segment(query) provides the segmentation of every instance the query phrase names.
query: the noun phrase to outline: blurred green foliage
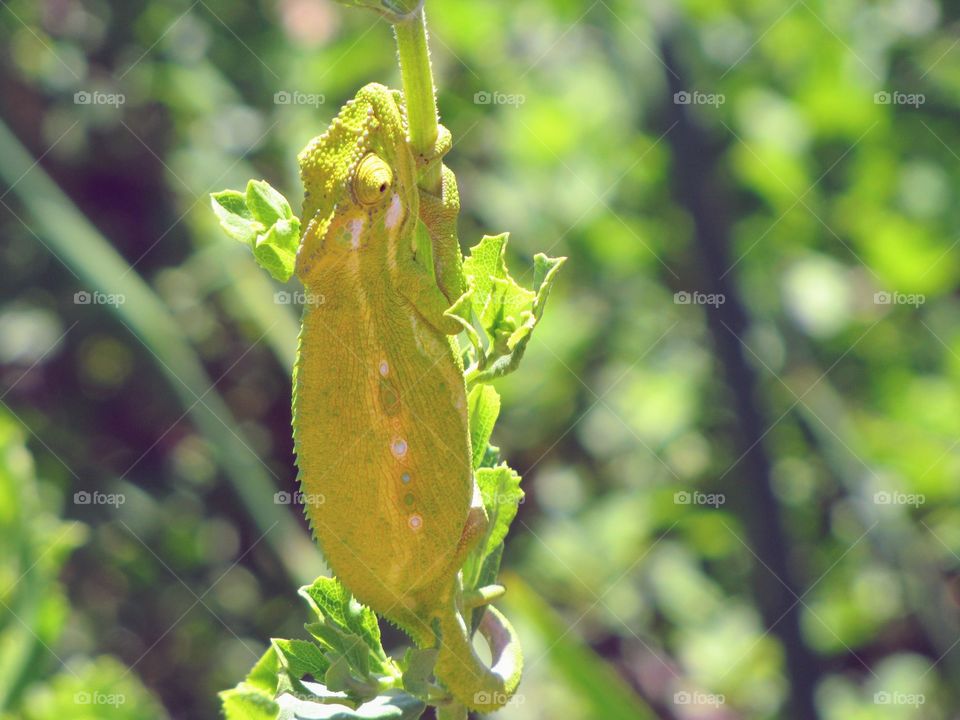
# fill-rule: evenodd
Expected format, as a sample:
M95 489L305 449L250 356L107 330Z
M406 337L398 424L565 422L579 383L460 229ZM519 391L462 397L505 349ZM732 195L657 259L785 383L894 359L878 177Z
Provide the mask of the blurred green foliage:
M71 551L85 540L85 528L77 522L62 522L56 515L62 504L58 490L36 480L33 463L16 422L6 412L0 412L0 544L6 550L0 558L0 709L0 717L23 720L96 719L108 715L119 720L161 720L167 715L125 666L106 656L91 660L72 658L58 670L60 638L70 617L70 607L57 576Z
M697 709L732 718L784 718L792 687L782 624L763 621L765 601L750 578L764 574L750 522L769 511L747 488L738 397L749 396L762 416L759 445L770 459L769 485L781 516L802 649L815 660L817 712L825 719L947 718L960 705L958 471L960 333L957 326L960 48L956 47L957 7L928 0L637 3L624 1L427 2L439 106L456 144L448 160L461 182L463 243L509 229L515 267L529 267L533 251L571 257L520 373L498 382L504 408L493 441L525 479L525 495L503 561L554 615L545 622L525 589L510 607L529 657L520 700L501 713L503 718L597 717L604 692L584 685L614 678L615 691L645 698L662 717L690 718ZM68 598L37 607L40 638L72 618L55 651L66 663L106 653L123 660L178 718L215 717L218 691L239 681L273 636L299 637L305 616L293 591L318 564L299 526L270 528L300 512L251 487L294 491L287 407L297 312L258 271L240 245L221 239L206 194L262 176L298 204L295 155L365 81L398 82L388 24L322 0L184 1L6 0L0 21L0 177L0 397L24 429L42 476L66 498L80 491L123 494L123 505L42 503L46 512L85 522L91 535L61 571ZM705 227L724 228L729 262L717 268L706 259L676 143L681 106L707 152L700 155L718 212ZM25 546L49 547L37 514L11 539L3 535L2 567ZM723 306L676 303L673 293L701 291L722 275L732 295ZM717 347L732 334L755 383L743 393ZM41 648L23 672L40 682L58 663ZM747 316L744 331L717 322L736 296ZM37 568L55 577L67 546L51 549ZM198 371L181 383L168 352ZM674 86L691 95L690 105L674 102ZM405 642L384 629L388 648ZM724 504L692 501L722 493ZM120 264L102 264L104 246Z

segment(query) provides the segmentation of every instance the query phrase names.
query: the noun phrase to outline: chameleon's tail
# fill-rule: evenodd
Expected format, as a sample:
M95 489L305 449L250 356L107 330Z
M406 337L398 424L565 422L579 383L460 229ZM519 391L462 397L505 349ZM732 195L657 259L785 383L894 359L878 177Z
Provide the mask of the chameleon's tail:
M459 612L454 609L439 619L441 635L441 645L435 670L437 678L449 689L458 702L474 710L485 712L493 711L505 705L515 693L520 680L522 665L522 657L518 636L508 620L492 606L487 606L479 627L480 632L487 642L492 656L492 665L488 668L474 650L465 624Z

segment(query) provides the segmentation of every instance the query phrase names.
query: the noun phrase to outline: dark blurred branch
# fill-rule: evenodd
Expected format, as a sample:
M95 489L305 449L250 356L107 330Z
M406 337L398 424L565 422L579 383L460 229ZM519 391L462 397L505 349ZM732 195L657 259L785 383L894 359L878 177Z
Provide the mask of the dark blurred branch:
M673 169L679 201L689 213L695 226L695 246L705 293L721 295L726 300L714 308L706 307L706 314L717 357L725 375L736 413L733 454L739 460L732 476L740 480L731 488L755 561L752 574L754 596L765 625L783 646L791 685L788 714L796 720L816 719L815 692L822 670L815 655L804 643L800 628L800 605L788 558L788 543L780 508L771 487L771 463L762 441L770 426L756 403L761 385L738 340L748 329L749 321L731 274L726 274L735 261L730 252L728 221L723 210L728 203L715 175L719 159L689 115L689 105L674 103L674 94L693 88L676 62L672 39L662 41L661 52L666 67L668 126L674 127L666 136L673 155Z
M185 409L185 414L219 451L220 462L236 494L256 526L260 538L269 547L292 581L304 585L326 570L313 543L286 507L270 501L276 488L269 476L269 469L243 438L235 417L176 321L150 286L123 259L36 162L0 120L0 152L5 160L0 166L0 179L25 206L30 225L25 225L29 233L89 288L122 297L125 301L105 306L142 345ZM8 201L0 201L0 206L9 211Z
M907 512L882 513L871 497L874 488L868 486L864 491L864 478L875 471L851 449L864 446L842 398L812 361L809 352L798 350L792 354L796 368L784 375L784 381L794 396L804 396L797 408L798 421L818 454L832 471L836 486L843 489L853 501L852 505L864 528L872 528L866 539L875 555L896 570L904 596L908 601L916 623L897 647L901 650L905 647L928 656L940 668L945 692L949 692L954 706L960 706L960 688L954 680L960 676L960 660L951 651L960 628L949 584L942 577L925 532L915 525ZM803 348L802 340L795 340L790 347Z

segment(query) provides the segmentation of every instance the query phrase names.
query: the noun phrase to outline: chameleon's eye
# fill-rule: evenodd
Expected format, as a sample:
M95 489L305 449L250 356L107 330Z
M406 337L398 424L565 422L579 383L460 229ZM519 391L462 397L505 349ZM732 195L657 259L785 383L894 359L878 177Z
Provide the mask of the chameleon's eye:
M371 153L365 156L361 161L358 167L353 180L353 194L360 203L366 205L372 205L382 200L391 186L393 174L389 165L377 155Z

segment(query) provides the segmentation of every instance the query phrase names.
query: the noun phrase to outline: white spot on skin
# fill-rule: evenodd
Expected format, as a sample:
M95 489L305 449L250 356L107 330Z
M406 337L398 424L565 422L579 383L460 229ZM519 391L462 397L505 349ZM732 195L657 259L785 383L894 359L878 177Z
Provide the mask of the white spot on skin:
M419 514L411 515L408 521L410 526L412 530L417 531L421 528L423 523L422 518Z
M389 366L386 360L381 360L379 367L379 372L382 377L386 377L389 372Z
M360 244L360 238L364 224L364 220L361 218L357 218L350 222L351 244L352 249L358 249Z
M402 207L399 194L394 193L392 200L385 219L385 225L387 229L391 229L396 226L400 219L402 214Z
M395 457L400 458L405 457L408 447L406 441L401 438L395 438L391 444L391 451Z

